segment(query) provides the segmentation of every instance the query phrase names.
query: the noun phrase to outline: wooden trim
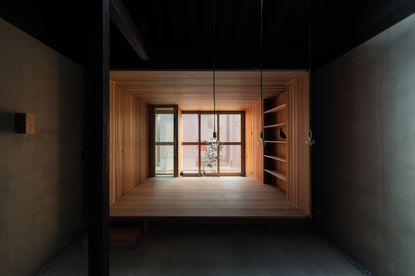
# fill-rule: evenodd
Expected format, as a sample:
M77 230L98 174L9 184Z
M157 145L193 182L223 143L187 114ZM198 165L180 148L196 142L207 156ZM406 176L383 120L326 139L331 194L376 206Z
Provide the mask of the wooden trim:
M217 135L217 138L220 142L220 119L219 121L220 115L217 113L219 112L214 112L213 115L216 116ZM216 175L219 176L220 174L220 158L217 158L217 165L216 163L217 168ZM215 129L214 130L215 132ZM218 152L217 153L218 155Z
M150 144L149 157L150 167L149 165L150 171L150 177L154 177L155 175L155 106L150 106L150 110L149 127L150 131L149 132L150 138L149 140Z
M185 177L198 177L201 175L198 173L183 173L182 176Z
M201 143L197 142L181 142L182 145L198 145Z
M208 172L207 176L244 176L242 171L239 173L227 173L213 174L209 174Z
M175 142L154 142L155 145L157 146L157 145L161 146L166 145L170 145L174 146L175 144Z
M179 176L179 171L178 152L179 154L178 143L178 105L174 105L174 147L174 176L177 177Z
M201 110L193 110L195 111L189 110L185 110L187 111L182 111L182 114L213 114L214 112L215 111ZM245 111L241 111L225 110L218 110L217 109L216 114L240 114Z
M202 162L201 157L201 147L202 149L201 144L201 113L198 113L198 142L199 142L198 146L199 162L198 161L199 165L198 167L199 169L199 174L201 171Z
M241 142L220 142L224 145L243 145L244 143L242 140L244 139L241 139Z
M245 129L246 125L245 124L245 112L244 110L241 114L241 174L242 176L246 176L246 162L245 158L246 154L246 140L245 133L246 135Z
M183 123L182 121L181 110L178 106L177 114L178 112L177 120L178 120L177 124L178 130L177 136L177 140L178 154L177 153L178 159L178 175L181 175L183 168L183 162L182 158L179 157L182 156L183 150L181 143L182 139L183 139L182 134L182 127Z
M288 118L290 127L288 131L288 135L290 138L290 143L288 149L288 175L289 181L287 189L287 199L292 203L298 208L298 176L299 172L298 161L298 150L299 134L298 130L299 102L299 93L297 85L297 81L292 81L288 86L289 107L288 108Z

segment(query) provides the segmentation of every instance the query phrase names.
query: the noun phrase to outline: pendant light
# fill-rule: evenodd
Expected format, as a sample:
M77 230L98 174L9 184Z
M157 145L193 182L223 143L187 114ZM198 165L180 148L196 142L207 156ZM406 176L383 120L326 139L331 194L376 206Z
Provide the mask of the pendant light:
M264 116L263 95L263 0L260 0L260 35L259 39L260 49L260 99L261 107L260 112L261 110L261 123L260 142L263 146L264 144L264 121L263 116Z
M213 45L212 50L213 48L213 115L214 125L212 137L213 138L213 142L219 142L217 135L216 128L216 0L213 0L213 39L212 41Z

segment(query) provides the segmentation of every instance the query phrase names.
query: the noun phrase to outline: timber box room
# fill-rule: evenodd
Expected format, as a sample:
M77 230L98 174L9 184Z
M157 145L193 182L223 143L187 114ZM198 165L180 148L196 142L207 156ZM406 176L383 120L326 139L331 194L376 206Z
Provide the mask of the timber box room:
M132 0L44 1L3 0L0 4L0 275L15 276L38 275L121 275L411 275L415 275L415 148L413 142L415 135L415 0L380 1L266 0L136 1Z

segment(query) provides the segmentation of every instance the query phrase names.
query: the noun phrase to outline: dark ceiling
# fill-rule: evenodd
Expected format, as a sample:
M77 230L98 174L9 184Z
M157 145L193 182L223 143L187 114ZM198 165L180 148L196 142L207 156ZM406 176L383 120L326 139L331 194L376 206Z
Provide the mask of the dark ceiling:
M312 0L312 65L313 69L317 69L355 47L394 24L406 17L415 12L415 0Z
M150 58L149 62L142 62L113 24L111 28L111 68L192 68L199 69L212 67L213 61L213 0L207 0L154 0L150 1L136 0L123 0L135 23L142 35ZM308 60L308 33L307 0L265 0L263 20L264 67L273 68L306 68ZM216 66L220 68L258 68L260 63L260 0L216 0Z
M288 0L264 0L264 67L280 69L308 68L308 32L309 28L308 7L311 1L311 38L312 66L315 70L325 64L415 11L415 0ZM149 62L142 62L115 26L111 24L111 68L116 69L204 69L212 67L212 10L212 0L123 0L142 35L150 58ZM94 45L88 39L94 28L90 15L94 12L93 1L78 0L66 1L38 0L0 0L0 16L55 49L82 65L86 66L88 62L88 45ZM217 67L230 69L259 68L259 48L260 0L216 0L217 32Z
M91 29L90 24L91 20L89 19L91 11L93 7L86 4L87 1L77 0L66 1L46 0L0 0L0 17L6 20L39 40L70 58L83 66L87 66L88 60L88 33Z

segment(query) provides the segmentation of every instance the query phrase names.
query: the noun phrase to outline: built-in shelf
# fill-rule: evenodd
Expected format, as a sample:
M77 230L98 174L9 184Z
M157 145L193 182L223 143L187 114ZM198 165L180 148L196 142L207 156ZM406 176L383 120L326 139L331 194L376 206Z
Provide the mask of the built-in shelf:
M288 143L288 120L289 122L288 113L288 93L285 92L272 97L265 99L263 103L266 108L266 110L263 115L265 141L264 142L265 146L263 152L263 173L264 181L268 184L275 185L286 191L288 182L287 179L288 167L288 156L289 152L287 147Z
M269 125L263 127L266 128L277 128L282 127L288 124L285 122L282 123L280 123Z
M263 141L266 143L273 143L284 144L287 142L282 140L278 140L274 141L270 140L268 141Z
M283 162L287 162L288 161L284 158L278 157L279 156L268 155L264 155L265 158L267 158Z
M280 104L282 105L278 105L278 106L268 110L264 112L264 114L273 113L280 111L285 110L287 106L287 104Z
M264 171L284 181L287 181L287 177L284 175L274 170L272 170L264 169Z

